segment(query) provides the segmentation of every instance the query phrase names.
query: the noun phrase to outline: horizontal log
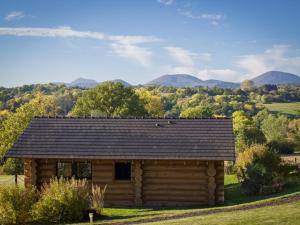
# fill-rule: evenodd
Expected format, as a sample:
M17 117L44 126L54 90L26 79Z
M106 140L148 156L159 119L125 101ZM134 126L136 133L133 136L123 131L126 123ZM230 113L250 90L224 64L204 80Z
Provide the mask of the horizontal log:
M185 190L158 190L144 189L143 192L143 196L147 197L148 196L153 196L166 195L169 197L175 197L179 196L186 197L192 197L207 196L208 194L208 192L204 190L193 190L189 191Z
M191 191L207 191L207 185L200 185L202 186L194 185L189 185L185 184L179 185L169 185L161 184L163 185L155 184L149 184L147 185L143 185L143 191L150 191L148 190L155 191L171 191L182 191L186 192Z
M203 186L207 185L208 182L207 179L193 179L177 178L173 179L155 178L144 178L143 181L143 185L147 185L151 184L156 185L166 185L175 186L181 184L192 185Z
M112 170L110 171L99 171L101 170L97 171L93 170L92 173L93 177L113 177L114 174Z
M161 195L143 195L143 201L179 201L196 202L207 202L208 199L207 196L179 196Z
M143 175L144 179L151 178L164 178L168 179L172 178L172 179L176 178L181 179L183 178L188 179L206 179L207 177L208 176L204 173L198 172L200 173L174 173L170 171L165 172L161 171L162 172L144 172Z

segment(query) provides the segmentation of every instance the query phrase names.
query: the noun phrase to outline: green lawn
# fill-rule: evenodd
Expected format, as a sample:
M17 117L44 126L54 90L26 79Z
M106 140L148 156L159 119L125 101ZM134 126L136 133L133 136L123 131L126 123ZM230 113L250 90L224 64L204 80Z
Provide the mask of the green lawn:
M13 175L0 175L0 185L13 185L15 183L15 179ZM24 185L24 176L22 175L18 175L18 182L20 185Z
M279 224L283 221L290 222L286 224L297 224L295 220L299 220L300 212L300 202L273 207L266 207L257 209L234 212L220 213L212 215L191 217L185 219L171 220L154 223L150 224L218 224L222 225L229 224ZM211 208L207 207L199 208L166 208L162 209L142 208L138 209L134 208L105 208L103 212L104 214L102 220L96 221L95 224L103 224L119 222L131 222L146 219L159 217L160 218L172 216L190 212L209 211L214 209L217 207ZM230 208L270 201L277 199L285 198L287 196L296 194L300 194L300 179L296 176L291 177L284 192L267 196L248 196L243 193L235 175L227 175L225 178L225 205L217 208ZM274 210L281 212L276 214L273 218ZM297 214L297 216L290 216L293 214ZM89 223L78 223L82 225ZM283 214L287 216L282 216Z
M295 115L299 115L300 107L300 102L293 102L291 103L280 103L264 104L266 108L272 112L278 112L286 114Z
M181 219L165 221L158 222L152 223L144 223L150 225L179 225L183 224L196 225L242 225L254 225L258 224L263 225L278 225L282 224L287 225L295 225L300 224L300 202L296 202L294 203L281 205L277 206L267 207L242 211L231 212L214 214L215 215L200 216L192 217Z

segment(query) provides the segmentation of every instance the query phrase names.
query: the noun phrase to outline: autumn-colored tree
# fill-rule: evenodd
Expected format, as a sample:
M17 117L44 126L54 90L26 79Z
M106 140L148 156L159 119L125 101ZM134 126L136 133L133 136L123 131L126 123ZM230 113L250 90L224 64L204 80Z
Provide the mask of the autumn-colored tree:
M136 90L136 93L143 102L145 106L145 108L150 116L156 117L160 117L164 115L164 107L160 96L156 95L150 91L149 91L144 88L141 88Z
M251 80L245 80L241 82L240 86L243 91L248 91L253 89L254 87L254 82Z

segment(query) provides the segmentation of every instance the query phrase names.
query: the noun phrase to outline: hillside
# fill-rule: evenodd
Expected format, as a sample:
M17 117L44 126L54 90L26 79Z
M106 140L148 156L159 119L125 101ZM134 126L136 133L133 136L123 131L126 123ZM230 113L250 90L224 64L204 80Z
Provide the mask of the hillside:
M294 74L282 72L280 71L271 71L264 73L252 79L252 80L256 86L261 86L267 84L281 85L284 84L300 84L300 77Z
M215 86L223 88L235 88L239 87L239 83L226 82L218 80L208 80L204 81L194 76L186 74L175 74L171 75L164 75L157 78L145 84L145 86L154 86L185 87L195 87L199 86L208 87L213 87Z
M79 78L67 84L66 85L66 86L71 87L73 87L88 88L95 87L97 85L97 81L89 79L81 78Z

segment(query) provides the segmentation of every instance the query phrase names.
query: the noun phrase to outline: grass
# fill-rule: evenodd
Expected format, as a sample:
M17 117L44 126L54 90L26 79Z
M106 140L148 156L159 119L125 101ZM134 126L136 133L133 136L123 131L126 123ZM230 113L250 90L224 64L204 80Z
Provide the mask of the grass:
M206 224L215 225L241 225L248 224L246 225L257 224L280 225L280 224L291 225L295 225L300 224L300 202L295 202L293 203L276 206L273 206L255 209L243 211L239 211L227 213L218 213L216 217L216 215L212 215L191 217L187 218L174 220L164 221L152 223L145 223L148 225L162 225L160 224L169 225L179 225L183 224L196 225L202 225Z
M15 179L13 175L0 175L0 185L14 185L15 183ZM22 175L18 175L18 184L23 185L24 183L24 176Z
M277 112L285 114L295 115L299 115L300 107L300 102L293 102L291 103L280 103L264 104L267 109L272 112Z
M300 202L273 207L266 207L258 209L234 212L220 213L213 215L190 217L190 218L166 221L148 224L154 225L163 224L218 224L222 225L229 224L279 224L283 221L287 221L291 224L295 224L297 218L299 221L300 211ZM244 205L249 205L258 203L271 201L277 199L284 198L290 195L296 194L300 194L300 179L296 176L291 176L284 192L266 196L248 196L243 193L241 188L235 175L227 175L225 178L225 205L217 208L229 208ZM217 207L210 208L206 207L200 208L164 208L160 209L144 208L104 208L102 220L96 221L95 224L136 221L142 219L146 219L160 217L165 217L196 211L209 211ZM273 218L274 210L276 210L276 217ZM287 218L281 215L287 215L292 218ZM78 223L81 225L90 224L88 223ZM290 216L296 214L299 216Z

